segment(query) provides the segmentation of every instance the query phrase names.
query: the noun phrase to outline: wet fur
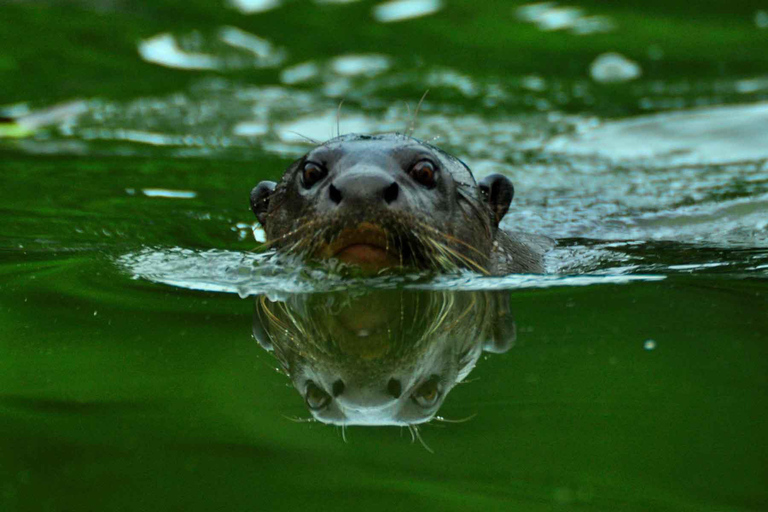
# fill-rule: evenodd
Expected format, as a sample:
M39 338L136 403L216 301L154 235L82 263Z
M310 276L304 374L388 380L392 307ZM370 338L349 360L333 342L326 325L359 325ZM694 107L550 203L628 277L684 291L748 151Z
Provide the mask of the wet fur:
M443 171L450 174L455 188L454 202L451 217L445 218L425 212L383 211L379 209L356 211L354 217L337 215L318 215L311 203L304 200L298 193L295 176L301 169L306 157L302 157L291 165L268 198L269 205L264 224L268 245L281 251L308 257L316 256L322 246L332 243L344 228L366 221L381 225L388 232L388 241L399 251L402 265L445 271L465 268L487 275L500 275L512 273L544 273L543 254L554 245L551 239L523 233L506 231L497 227L492 210L482 194L469 168L457 158L435 147L404 135L389 134L381 136L344 135L326 142L323 146L363 140L390 140L394 143L421 145L439 157Z

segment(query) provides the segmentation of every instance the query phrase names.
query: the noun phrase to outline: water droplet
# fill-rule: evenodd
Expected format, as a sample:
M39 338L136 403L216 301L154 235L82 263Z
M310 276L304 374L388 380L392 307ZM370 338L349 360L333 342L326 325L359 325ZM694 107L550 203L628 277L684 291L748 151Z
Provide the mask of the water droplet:
M590 74L596 82L605 83L616 83L630 81L641 76L642 72L641 67L636 62L632 61L620 54L612 52L602 54L595 59L590 67Z
M653 350L656 348L656 342L653 340L646 340L644 343L643 348L648 351Z

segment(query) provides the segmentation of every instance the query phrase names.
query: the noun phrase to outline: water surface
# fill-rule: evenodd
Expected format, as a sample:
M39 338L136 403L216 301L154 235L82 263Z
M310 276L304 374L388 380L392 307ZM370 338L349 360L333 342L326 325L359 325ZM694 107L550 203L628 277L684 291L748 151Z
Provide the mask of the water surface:
M768 348L768 52L767 10L761 2L713 2L694 8L684 3L554 4L436 2L238 2L223 3L15 2L0 5L0 187L3 191L0 237L0 507L4 510L296 510L300 508L389 510L405 504L425 509L760 510L768 509ZM313 144L340 133L412 130L415 135L463 158L479 178L494 171L508 174L518 194L503 225L557 238L544 276L482 277L468 272L446 275L400 274L362 280L258 252L260 234L246 197L261 179L272 179ZM264 335L266 310L294 335L282 353ZM306 381L314 379L333 393L346 386L328 406L322 393L307 398ZM317 412L340 402L347 400L344 418ZM292 352L313 354L292 374ZM400 405L379 407L395 393Z

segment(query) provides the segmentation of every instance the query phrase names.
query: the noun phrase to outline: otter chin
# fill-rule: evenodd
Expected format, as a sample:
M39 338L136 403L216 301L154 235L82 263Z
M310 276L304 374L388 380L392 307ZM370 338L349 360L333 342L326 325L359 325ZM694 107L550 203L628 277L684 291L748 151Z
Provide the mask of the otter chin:
M344 263L360 267L365 270L374 271L400 266L402 262L398 253L390 243L390 237L386 230L381 227L369 222L363 222L352 228L345 228L336 236L332 242L326 245L321 245L320 250L316 253L318 258L327 259L336 259Z
M386 268L396 265L397 261L383 248L367 244L353 244L336 253L335 257L341 261L346 263L381 268Z
M277 250L311 259L334 259L371 271L400 267L445 271L467 269L488 275L543 272L543 254L555 244L550 238L500 228L500 222L507 212L514 195L514 187L506 176L495 173L477 182L468 167L459 159L429 144L401 134L365 135L350 134L332 139L316 147L288 167L279 183L263 180L250 192L250 205L266 234L267 244Z

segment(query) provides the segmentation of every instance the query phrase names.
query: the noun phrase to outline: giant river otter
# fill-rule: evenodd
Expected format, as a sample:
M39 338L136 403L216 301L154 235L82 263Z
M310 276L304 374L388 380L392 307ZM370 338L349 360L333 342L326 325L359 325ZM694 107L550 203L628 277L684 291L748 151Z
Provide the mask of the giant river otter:
M499 229L499 224L509 207L515 192L512 183L503 175L493 174L477 183L466 164L436 147L402 134L366 135L349 134L332 139L318 146L289 166L279 183L264 180L251 191L251 207L266 233L267 242L279 251L303 255L308 258L335 259L376 272L391 267L410 267L439 270L464 268L490 275L543 272L543 254L554 245L550 238Z

